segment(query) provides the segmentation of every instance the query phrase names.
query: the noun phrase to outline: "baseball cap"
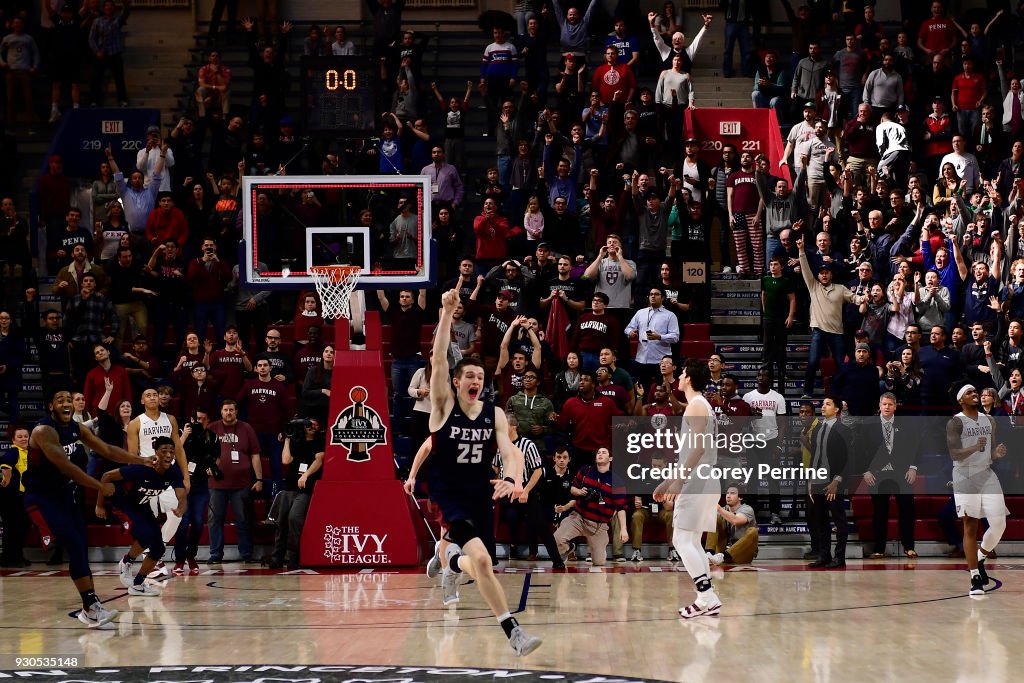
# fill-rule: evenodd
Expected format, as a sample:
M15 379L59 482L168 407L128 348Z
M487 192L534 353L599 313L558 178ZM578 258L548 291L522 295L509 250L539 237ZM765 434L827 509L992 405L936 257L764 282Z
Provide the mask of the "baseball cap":
M863 343L857 343L854 350L859 351L863 350L866 351L870 351L870 345L862 342Z
M904 104L902 104L897 107L896 111L899 112L908 112L910 111L908 106Z
M550 245L546 242L541 242L536 245L536 250L545 249L550 250Z
M514 299L514 295L512 291L507 289L502 291L498 292L497 296L503 298L508 301L512 301Z
M160 133L160 129L159 127L155 125L150 125L152 126L147 127L146 132L148 134L158 134Z
M832 266L831 264L827 262L823 262L823 263L819 265L818 270L819 272L823 270L827 270L832 271Z
M809 109L816 109L816 105L812 102L808 101L807 103L806 101L803 107L804 110Z
M684 144L699 144L699 140L694 137L690 137L685 140Z

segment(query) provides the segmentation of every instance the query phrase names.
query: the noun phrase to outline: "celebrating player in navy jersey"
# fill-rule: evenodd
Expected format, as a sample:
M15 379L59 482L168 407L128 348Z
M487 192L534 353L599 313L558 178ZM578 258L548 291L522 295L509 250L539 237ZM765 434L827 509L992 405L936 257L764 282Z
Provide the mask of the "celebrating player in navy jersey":
M172 488L178 505L172 512L180 519L186 511L186 493L182 472L174 461L178 448L170 436L162 435L153 439L152 446L155 452L156 462L152 467L140 465L129 465L104 473L102 483L116 483L112 498L114 505L130 518L132 525L132 534L135 540L119 564L120 582L129 589L128 595L150 597L160 596L160 590L144 581L163 556L165 549L156 515L151 506L151 501L159 497L167 488ZM95 513L99 519L106 519L105 492L101 490L96 502ZM133 562L145 549L149 549L138 573L132 577Z
M57 390L49 402L50 415L41 419L30 435L28 467L23 477L26 507L30 513L38 510L55 538L68 551L70 575L82 599L83 608L78 614L78 619L89 628L99 627L113 620L119 612L104 608L96 595L88 559L88 541L85 521L73 495L74 484L95 489L103 495L112 495L115 489L111 483L101 483L71 462L75 456L84 457L83 448L87 447L108 460L125 464L149 464L153 458L139 458L122 449L103 442L88 429L80 430L80 425L72 420L73 408L71 391Z
M434 565L444 557L442 577L443 603L449 605L458 601L458 586L467 576L475 580L483 597L497 618L517 655L525 656L541 645L541 639L527 635L509 611L505 594L494 574L490 554L480 536L493 526L493 500L522 495L523 453L510 441L505 413L490 401L480 399L485 380L484 368L476 361L465 359L456 364L450 384L447 357L453 315L458 305L462 281L461 277L456 287L442 295L442 310L433 347L434 363L430 386L431 406L429 426L433 439L433 458L429 477L430 495L442 512L447 532L435 549ZM496 449L500 449L505 466L503 479L492 480L491 462ZM415 481L416 469L410 473L410 481Z

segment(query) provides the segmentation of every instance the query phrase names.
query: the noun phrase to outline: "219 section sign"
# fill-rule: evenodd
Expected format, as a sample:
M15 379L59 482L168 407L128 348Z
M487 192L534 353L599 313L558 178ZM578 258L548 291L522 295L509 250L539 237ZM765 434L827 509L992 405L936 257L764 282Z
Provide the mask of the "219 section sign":
M338 136L364 137L374 133L378 118L377 105L378 85L381 77L370 58L356 56L321 56L302 58L300 67L306 129L309 134L329 134Z

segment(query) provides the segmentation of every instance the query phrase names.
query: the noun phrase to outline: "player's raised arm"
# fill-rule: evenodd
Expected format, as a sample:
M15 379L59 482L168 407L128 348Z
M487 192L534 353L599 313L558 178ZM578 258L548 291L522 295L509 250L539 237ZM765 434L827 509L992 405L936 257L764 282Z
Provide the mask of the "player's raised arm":
M432 359L432 370L430 384L430 395L433 412L444 410L451 396L450 385L450 370L448 364L448 350L451 339L451 329L454 313L459 303L459 295L462 285L462 277L460 276L455 288L442 294L442 309L433 344Z
M513 500L518 498L523 490L522 476L524 469L524 457L522 451L511 440L508 433L508 422L503 410L495 407L495 434L498 450L501 454L504 473L504 479L495 481L495 500L511 496Z
M100 491L106 495L113 495L113 485L100 482L72 463L60 442L57 432L51 426L41 425L34 428L31 435L31 443L41 450L47 459L65 476L82 486ZM82 435L91 434L90 430L82 429Z

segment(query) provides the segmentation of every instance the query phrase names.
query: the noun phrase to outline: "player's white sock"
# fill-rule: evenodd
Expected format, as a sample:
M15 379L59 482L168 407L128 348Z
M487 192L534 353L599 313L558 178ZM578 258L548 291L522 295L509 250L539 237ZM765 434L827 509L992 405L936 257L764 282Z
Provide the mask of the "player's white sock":
M972 578L975 576L980 576L980 571L976 568L970 570L970 574Z

